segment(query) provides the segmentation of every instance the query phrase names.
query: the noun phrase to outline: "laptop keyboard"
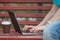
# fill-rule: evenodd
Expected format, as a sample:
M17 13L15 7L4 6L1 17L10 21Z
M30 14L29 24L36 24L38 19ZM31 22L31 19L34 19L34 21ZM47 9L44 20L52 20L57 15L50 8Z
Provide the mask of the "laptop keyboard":
M30 33L30 31L29 30L25 31L22 30L23 33Z
M35 33L33 32L28 31L30 30L25 31L22 30L23 33Z

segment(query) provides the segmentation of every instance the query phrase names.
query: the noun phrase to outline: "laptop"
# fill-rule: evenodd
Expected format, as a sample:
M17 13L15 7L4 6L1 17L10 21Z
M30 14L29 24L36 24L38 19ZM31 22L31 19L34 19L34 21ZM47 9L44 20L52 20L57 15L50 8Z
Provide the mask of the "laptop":
M10 11L8 11L8 13L11 19L13 25L16 32L20 33L22 35L37 35L41 33L36 33L32 32L32 33L28 31L25 32L21 30L21 29L18 23L17 18L15 14L16 13L14 13Z

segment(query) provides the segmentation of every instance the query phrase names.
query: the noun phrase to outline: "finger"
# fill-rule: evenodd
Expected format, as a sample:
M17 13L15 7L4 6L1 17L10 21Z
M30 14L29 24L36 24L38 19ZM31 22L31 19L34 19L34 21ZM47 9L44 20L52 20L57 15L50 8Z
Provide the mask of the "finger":
M39 32L40 30L35 29L34 32Z
M28 30L28 27L24 27L23 29L24 31Z
M23 29L24 32L28 27L26 25Z
M30 29L30 32L34 32L35 28L31 28L33 29Z
M26 26L25 30L29 30L33 28L35 26Z
M24 31L28 30L32 28L31 26L26 26L23 28Z
M35 32L41 32L42 29L40 28L38 28L33 31Z

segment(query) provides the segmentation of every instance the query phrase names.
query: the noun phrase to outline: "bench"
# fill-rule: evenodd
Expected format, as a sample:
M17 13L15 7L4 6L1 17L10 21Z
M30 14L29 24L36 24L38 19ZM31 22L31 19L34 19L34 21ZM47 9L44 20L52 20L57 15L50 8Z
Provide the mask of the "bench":
M0 6L0 10L26 10L24 11L29 10L34 10L47 11L51 9L52 2L50 1L52 0L42 0L44 1L40 0L24 0L26 1L22 0L0 0L0 3L6 3L2 6ZM42 13L30 13L32 14L27 13L27 15L25 12L20 14L16 13L16 15L17 17L22 18L22 17L25 18L30 18L28 17L33 18L44 18L46 14ZM32 25L38 24L41 22L39 21L22 21L18 23L21 24L34 24ZM26 3L28 3L28 2L33 4L36 3L34 4L38 3L36 4L40 3L46 3L47 4L48 3L50 5L44 6L37 6L31 5L33 6L27 6ZM21 3L19 2L26 4L22 6L8 6L8 3ZM9 18L8 14L6 13L0 13L0 18ZM0 20L0 25L1 23L1 22L4 20ZM44 4L42 4L42 5L43 5Z
M52 3L51 0L0 0L0 10L2 10L2 11L7 11L7 10L10 10L13 11L14 13L16 13L17 18L36 18L37 20L18 20L19 22L18 22L20 25L38 25L41 21L46 15L48 13L48 11L50 11L51 7L52 7ZM9 19L10 18L7 12L2 12L0 13L0 18L2 19L0 20L0 25L2 25L1 23L4 21L8 21L11 22L11 20ZM37 11L35 14L34 12L29 13L28 12L27 13L25 11L29 11L30 10L30 11ZM17 11L22 10L23 12L22 13L19 13ZM22 3L23 5L21 6L21 4L20 3ZM19 40L18 38L17 40ZM29 3L29 4L28 4ZM39 18L40 18L40 19ZM39 19L39 20L38 19Z

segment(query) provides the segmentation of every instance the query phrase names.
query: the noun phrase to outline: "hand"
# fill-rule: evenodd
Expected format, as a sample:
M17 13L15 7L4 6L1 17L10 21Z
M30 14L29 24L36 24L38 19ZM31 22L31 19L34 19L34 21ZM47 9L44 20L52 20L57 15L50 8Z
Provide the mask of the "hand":
M35 26L30 26L26 25L23 29L23 31L26 31L31 29Z
M38 27L33 27L31 30L30 28L30 32L39 32L45 28L45 26L42 26Z

